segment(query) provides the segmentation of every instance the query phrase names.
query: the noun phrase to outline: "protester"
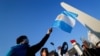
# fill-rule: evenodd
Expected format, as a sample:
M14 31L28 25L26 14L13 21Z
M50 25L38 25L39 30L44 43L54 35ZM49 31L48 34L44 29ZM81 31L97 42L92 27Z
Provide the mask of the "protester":
M58 46L58 55L61 56L61 50L62 46Z
M46 48L42 48L40 54L42 56L48 56L48 49Z
M52 28L48 29L48 30L46 34L42 40L38 43L35 45L29 46L29 42L27 36L23 35L18 37L16 41L17 45L12 47L10 51L8 52L7 56L35 56L35 55L41 48L46 42L48 39L52 31Z
M86 41L84 41L82 47L83 51L83 55L81 56L100 56L99 52L95 49L97 48L89 48L89 47Z
M49 54L48 56L58 56L58 53L56 51L52 50Z

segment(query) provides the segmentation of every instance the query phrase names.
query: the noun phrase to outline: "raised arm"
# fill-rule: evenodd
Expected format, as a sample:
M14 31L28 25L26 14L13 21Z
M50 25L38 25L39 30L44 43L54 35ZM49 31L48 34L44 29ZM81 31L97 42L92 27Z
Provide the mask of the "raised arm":
M30 49L29 53L31 54L34 53L34 54L40 50L43 45L44 47L44 45L48 39L52 31L52 28L48 29L48 30L46 34L40 42L35 45L31 46Z

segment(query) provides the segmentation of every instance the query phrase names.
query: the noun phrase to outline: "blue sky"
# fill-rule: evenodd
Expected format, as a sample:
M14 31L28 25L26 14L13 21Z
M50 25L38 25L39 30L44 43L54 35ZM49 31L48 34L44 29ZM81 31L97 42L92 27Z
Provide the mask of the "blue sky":
M51 27L57 15L63 11L65 10L60 6L61 1L62 2L65 2L75 7L80 10L85 12L90 15L100 20L100 1L98 0L91 0L93 1L89 0L8 0L10 1L6 0L0 0L0 56L5 56L6 54L12 46L16 45L16 38L21 35L25 35L28 36L28 37L30 41L30 45L33 45L39 42L43 37L46 33L48 29L49 28ZM84 27L77 21L76 24L71 33L68 33L61 30L57 28L53 28L53 31L50 37L44 46L45 48L46 46L49 50L50 51L54 49L53 46L50 45L50 42L54 42L55 46L55 48L56 48L61 45L64 41L68 42L69 46L69 50L72 46L70 42L71 38L72 39L78 40L76 41L81 44L81 42L80 38L83 37L87 38L87 32L88 30ZM39 56L39 52L35 55Z

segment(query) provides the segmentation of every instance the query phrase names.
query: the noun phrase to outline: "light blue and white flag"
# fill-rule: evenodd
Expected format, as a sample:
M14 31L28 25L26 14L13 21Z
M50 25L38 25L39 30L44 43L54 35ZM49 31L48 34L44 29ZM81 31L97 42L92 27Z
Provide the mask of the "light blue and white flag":
M72 12L67 11L63 11L62 13L58 15L53 24L53 27L57 27L61 29L66 32L70 33L73 28L75 25L75 20L78 15Z

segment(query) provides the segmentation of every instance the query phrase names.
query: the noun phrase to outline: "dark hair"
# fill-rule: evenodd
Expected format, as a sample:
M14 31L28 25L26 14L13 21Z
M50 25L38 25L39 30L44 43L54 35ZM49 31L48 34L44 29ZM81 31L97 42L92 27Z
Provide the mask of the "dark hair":
M48 48L42 48L40 53L41 55L42 56L42 53L45 49L46 53L46 56L48 56Z
M27 39L27 36L23 35L21 36L19 36L16 40L17 45L18 44L22 42L24 39Z

